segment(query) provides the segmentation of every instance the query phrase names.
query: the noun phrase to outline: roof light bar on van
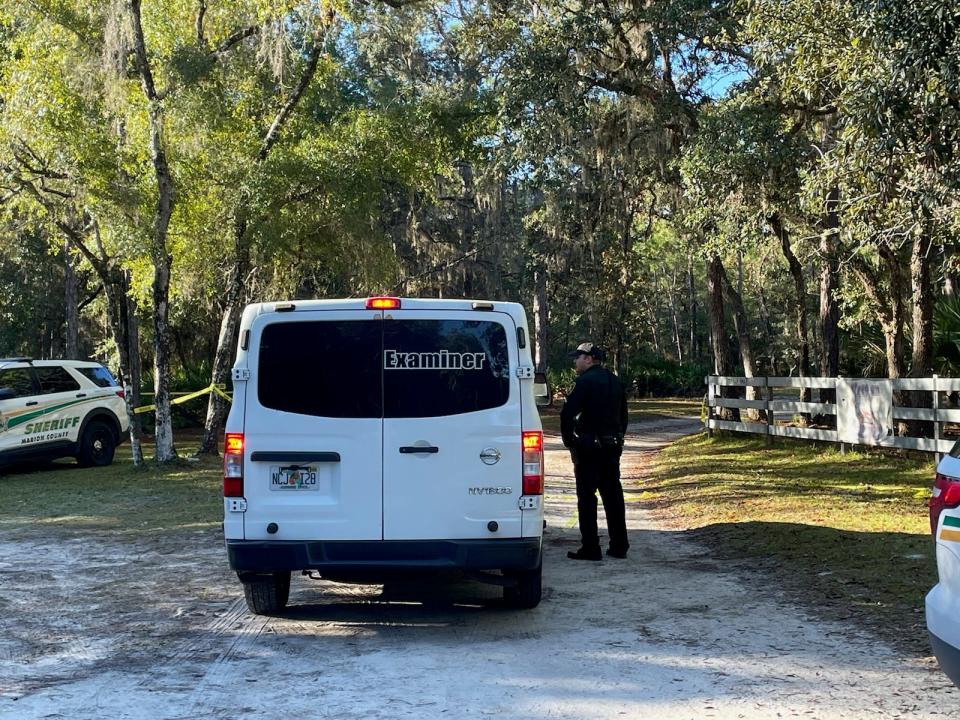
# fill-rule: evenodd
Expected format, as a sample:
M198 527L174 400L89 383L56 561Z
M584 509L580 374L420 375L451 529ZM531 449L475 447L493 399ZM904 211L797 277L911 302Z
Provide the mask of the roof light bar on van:
M543 435L542 431L523 431L522 436L522 464L523 469L522 482L522 495L542 495L544 488Z
M224 450L224 480L223 493L224 497L243 497L243 469L244 435L240 433L227 433L225 437Z
M400 299L395 297L371 297L366 300L366 309L378 309L382 310L391 309L400 309L401 305Z

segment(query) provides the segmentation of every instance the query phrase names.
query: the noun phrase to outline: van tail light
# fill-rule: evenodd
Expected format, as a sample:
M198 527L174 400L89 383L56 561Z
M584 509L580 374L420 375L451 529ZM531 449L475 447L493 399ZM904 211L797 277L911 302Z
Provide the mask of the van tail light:
M225 437L224 452L224 478L223 493L224 497L243 497L243 467L244 437L242 433L227 433Z
M115 391L116 396L120 398L121 399L125 399L125 390L121 389Z
M935 484L929 502L930 525L932 534L936 536L941 511L947 508L955 508L960 506L960 478L953 477L937 473L935 479Z
M523 431L522 436L522 461L523 465L522 488L522 495L542 495L544 488L543 435L541 431Z

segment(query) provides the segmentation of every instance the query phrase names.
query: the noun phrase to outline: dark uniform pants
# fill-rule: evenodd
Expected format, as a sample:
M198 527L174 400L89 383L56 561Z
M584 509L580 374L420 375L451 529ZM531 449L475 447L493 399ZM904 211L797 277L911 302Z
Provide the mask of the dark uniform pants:
M597 523L597 507L596 492L599 491L606 515L611 550L624 552L629 548L625 519L625 504L620 478L620 469L619 465L621 452L620 448L600 448L596 449L579 449L573 454L580 530L583 548L590 550L600 548Z

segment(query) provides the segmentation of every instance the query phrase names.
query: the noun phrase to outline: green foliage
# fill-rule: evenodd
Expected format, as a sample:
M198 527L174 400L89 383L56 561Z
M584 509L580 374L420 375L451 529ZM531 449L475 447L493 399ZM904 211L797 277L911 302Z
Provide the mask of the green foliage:
M935 368L938 373L945 376L956 377L960 376L960 298L953 296L947 296L939 299L934 309L934 346Z
M704 377L711 372L705 365L697 363L683 364L650 354L645 354L633 359L623 376L624 381L630 389L631 393L641 398L652 397L698 397L704 395Z

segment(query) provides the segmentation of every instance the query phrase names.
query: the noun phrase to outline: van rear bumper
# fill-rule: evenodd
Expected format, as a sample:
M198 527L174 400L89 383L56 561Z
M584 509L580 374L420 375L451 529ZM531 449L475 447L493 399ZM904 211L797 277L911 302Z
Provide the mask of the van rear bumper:
M255 573L308 570L315 570L442 569L486 570L499 569L535 569L540 562L541 537L530 538L477 540L347 541L257 541L225 540L231 568L238 572Z

